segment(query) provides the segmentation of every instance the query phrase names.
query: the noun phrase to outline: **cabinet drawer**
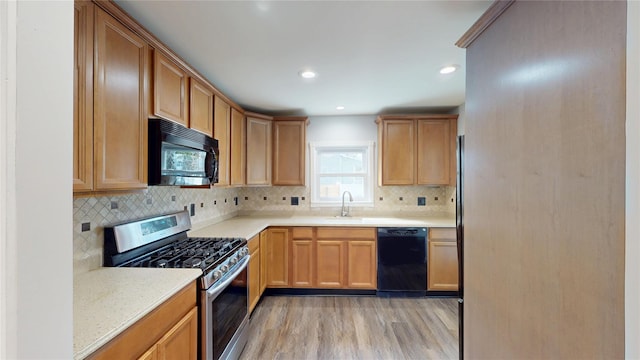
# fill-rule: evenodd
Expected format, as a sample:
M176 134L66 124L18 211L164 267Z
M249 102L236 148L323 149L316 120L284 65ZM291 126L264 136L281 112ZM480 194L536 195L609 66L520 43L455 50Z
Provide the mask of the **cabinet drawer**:
M457 236L455 228L429 228L429 234L428 236L429 240L452 241L456 241Z
M317 233L317 238L320 239L368 239L375 240L376 236L376 228L318 228Z
M249 253L252 254L259 248L259 235L257 235L252 238L248 240L248 245Z
M313 237L313 228L309 227L294 227L293 230L293 239L312 239Z

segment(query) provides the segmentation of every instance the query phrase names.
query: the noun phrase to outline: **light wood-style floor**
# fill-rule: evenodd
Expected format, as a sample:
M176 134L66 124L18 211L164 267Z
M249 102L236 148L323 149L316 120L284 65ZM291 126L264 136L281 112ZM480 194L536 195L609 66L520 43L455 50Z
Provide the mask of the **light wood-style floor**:
M456 298L382 298L378 297L266 296L254 311L251 319L249 340L240 358L244 360L263 359L447 359L458 359L458 312Z

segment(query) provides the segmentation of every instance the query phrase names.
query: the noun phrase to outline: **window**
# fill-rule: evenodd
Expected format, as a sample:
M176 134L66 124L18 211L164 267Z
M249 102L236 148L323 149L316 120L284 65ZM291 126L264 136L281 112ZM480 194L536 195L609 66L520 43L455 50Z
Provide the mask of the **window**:
M311 191L311 206L341 206L343 191L349 191L352 195L354 201L349 205L354 206L373 206L373 175L374 171L373 160L373 142L326 143L312 142L310 146L311 165L310 169Z

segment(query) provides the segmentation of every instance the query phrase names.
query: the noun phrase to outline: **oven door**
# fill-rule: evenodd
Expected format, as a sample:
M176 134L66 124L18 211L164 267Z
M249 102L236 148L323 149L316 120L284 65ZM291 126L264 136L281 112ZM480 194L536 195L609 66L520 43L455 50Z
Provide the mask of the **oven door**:
M247 255L226 277L222 282L215 284L208 289L201 292L201 359L206 360L229 359L237 359L242 351L247 340L248 308L248 300L247 267L250 256Z

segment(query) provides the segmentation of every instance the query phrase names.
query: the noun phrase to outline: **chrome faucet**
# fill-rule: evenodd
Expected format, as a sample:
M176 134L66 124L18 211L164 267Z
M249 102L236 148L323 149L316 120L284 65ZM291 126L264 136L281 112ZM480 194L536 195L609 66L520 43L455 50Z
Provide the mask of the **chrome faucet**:
M349 196L349 201L352 202L353 202L353 198L351 193L348 191L344 191L342 195L342 205L341 216L344 217L349 216L349 207L348 203L345 211L345 194L348 194Z

